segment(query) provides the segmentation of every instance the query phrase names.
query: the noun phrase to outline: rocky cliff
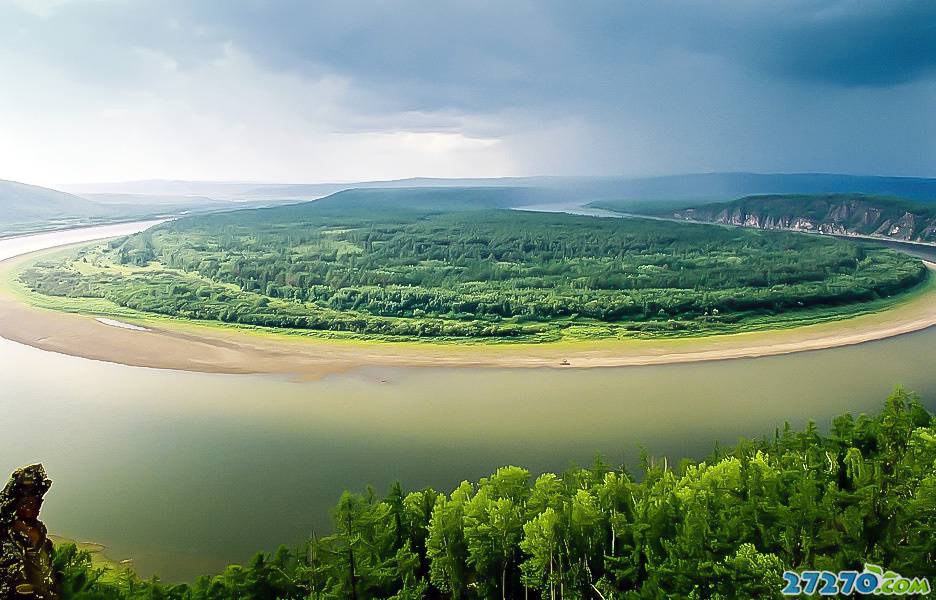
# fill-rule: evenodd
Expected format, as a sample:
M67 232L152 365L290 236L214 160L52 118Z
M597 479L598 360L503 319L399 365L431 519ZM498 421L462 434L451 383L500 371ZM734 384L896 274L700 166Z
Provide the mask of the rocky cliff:
M16 470L0 493L0 600L30 599L35 600L55 600L59 599L58 584L53 564L52 544L47 535L46 527L38 518L45 494L51 485L41 464L35 464Z
M764 229L780 229L840 235L863 235L898 240L936 243L936 208L895 198L852 194L834 194L813 196L793 195L773 195L751 196L730 202L703 205L674 212L673 217L686 220L719 223Z

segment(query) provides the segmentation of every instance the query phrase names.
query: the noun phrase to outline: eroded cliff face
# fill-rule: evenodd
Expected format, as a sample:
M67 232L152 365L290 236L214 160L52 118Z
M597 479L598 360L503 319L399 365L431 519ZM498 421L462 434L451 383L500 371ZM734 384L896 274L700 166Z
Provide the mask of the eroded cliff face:
M921 207L917 210L909 210L904 203L891 199L857 198L832 196L812 197L794 196L761 196L740 199L729 203L708 205L676 211L673 216L679 219L727 224L762 229L778 229L839 235L863 235L897 240L936 243L936 216L929 207Z

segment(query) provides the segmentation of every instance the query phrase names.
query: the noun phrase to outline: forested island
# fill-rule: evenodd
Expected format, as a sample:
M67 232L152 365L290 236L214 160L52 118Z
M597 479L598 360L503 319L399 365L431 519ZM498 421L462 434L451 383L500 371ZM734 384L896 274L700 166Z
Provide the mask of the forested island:
M710 334L782 325L787 317L799 324L815 319L845 316L869 302L894 297L923 282L928 271L920 261L886 249L793 234L644 220L599 218L503 209L511 198L506 191L471 189L374 190L345 191L322 200L299 205L181 219L62 260L41 263L23 273L22 282L45 296L104 299L122 308L190 319L321 332L395 338L549 340Z
M56 548L55 565L65 599L273 600L277 599L562 598L780 598L784 569L864 570L867 563L913 578L936 576L936 422L914 395L897 388L877 415L838 416L825 435L812 422L799 432L787 425L768 438L742 441L733 447L718 447L702 462L644 459L636 471L598 459L590 467L534 476L520 467L505 467L476 482L465 481L449 494L430 489L407 492L395 484L386 495L344 493L333 510L333 529L294 547L286 547L188 584L162 584L156 579L142 580L120 566L93 566L89 555L66 543Z

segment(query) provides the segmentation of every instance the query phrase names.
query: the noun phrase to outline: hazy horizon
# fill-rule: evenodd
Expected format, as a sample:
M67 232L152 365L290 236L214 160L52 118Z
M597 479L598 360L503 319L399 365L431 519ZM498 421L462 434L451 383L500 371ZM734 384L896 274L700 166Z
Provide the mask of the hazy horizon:
M284 180L240 179L190 179L162 178L74 182L57 182L48 187L73 187L155 183L234 184L241 185L315 185L393 182L412 180L460 180L539 179L592 179L647 179L728 174L763 175L820 175L858 177L871 177L913 179L935 179L936 175L897 175L888 173L797 171L780 172L731 170L720 171L663 173L650 175L622 175L613 173L589 175L573 173L539 173L499 176L455 177L447 177L418 175L383 179L356 179ZM20 181L27 184L31 182Z

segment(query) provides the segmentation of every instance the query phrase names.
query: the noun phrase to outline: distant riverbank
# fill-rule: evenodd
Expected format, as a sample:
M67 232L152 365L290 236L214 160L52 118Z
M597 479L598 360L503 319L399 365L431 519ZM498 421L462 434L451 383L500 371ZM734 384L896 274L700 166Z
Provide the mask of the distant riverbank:
M119 318L136 328L115 327L91 315L55 311L28 305L12 281L15 270L36 257L27 254L0 262L0 336L44 350L129 365L200 372L229 373L274 373L313 378L362 366L471 367L529 367L582 368L666 364L765 356L851 345L907 333L936 325L936 277L930 276L924 285L886 309L832 322L784 329L694 338L647 340L613 340L532 344L438 344L418 342L395 343L323 339L310 336L280 334L257 329L208 325L161 317ZM39 242L24 237L15 241L30 253L43 243L47 249L83 240L74 232L44 235ZM106 231L92 240L127 233ZM144 228L146 224L130 224L124 227ZM7 248L0 258L12 256ZM936 265L926 263L932 272Z

